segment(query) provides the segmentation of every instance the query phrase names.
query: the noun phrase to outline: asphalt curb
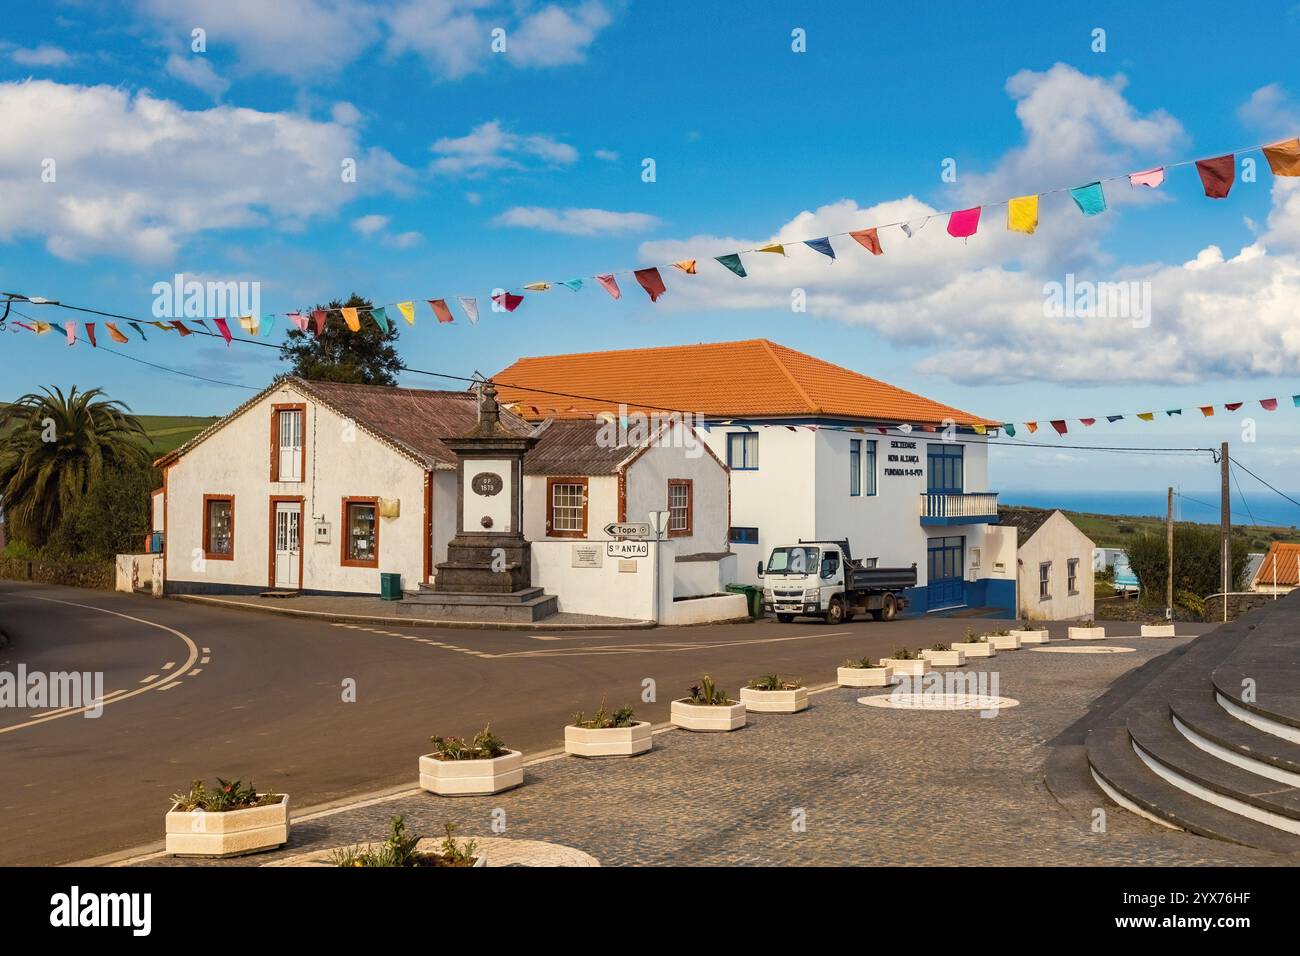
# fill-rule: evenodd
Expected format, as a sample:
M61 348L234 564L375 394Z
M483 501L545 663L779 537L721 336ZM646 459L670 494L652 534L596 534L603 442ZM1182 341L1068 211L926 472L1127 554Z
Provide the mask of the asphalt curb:
M347 614L339 612L313 611L283 607L276 607L203 595L180 594L168 596L175 600L240 609L256 612L338 623L371 624L480 630L567 631L643 630L658 627L654 621L623 622L607 624L574 624L535 622L500 622L432 620L415 617Z

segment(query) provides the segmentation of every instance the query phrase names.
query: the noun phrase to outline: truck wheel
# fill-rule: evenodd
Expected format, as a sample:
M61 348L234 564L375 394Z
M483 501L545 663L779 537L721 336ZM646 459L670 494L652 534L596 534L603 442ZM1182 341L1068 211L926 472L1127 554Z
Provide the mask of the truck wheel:
M897 606L895 598L891 593L884 597L883 605L879 613L878 620L891 621L897 618Z
M778 613L776 616L780 624L790 624L794 619L795 615L787 613Z
M844 608L842 600L838 597L831 600L829 607L824 617L825 623L834 626L841 624L844 620Z

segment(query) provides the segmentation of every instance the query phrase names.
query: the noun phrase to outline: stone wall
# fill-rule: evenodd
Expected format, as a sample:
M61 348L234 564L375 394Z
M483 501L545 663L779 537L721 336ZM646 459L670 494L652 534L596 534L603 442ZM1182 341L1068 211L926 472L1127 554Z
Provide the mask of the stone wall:
M0 559L0 578L105 590L112 590L114 586L115 572L114 562L71 562L34 559L9 559Z
M1233 620L1248 612L1272 603L1274 599L1272 595L1256 594L1228 595L1228 611L1229 619ZM1204 620L1211 622L1219 622L1223 620L1223 598L1216 597L1206 602L1207 613Z

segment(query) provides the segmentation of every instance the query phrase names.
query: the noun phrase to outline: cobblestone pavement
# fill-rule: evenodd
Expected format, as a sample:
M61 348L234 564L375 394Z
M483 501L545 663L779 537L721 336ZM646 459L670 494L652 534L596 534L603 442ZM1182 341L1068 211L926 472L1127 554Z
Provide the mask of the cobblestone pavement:
M561 843L589 853L605 865L725 864L738 865L1257 865L1283 862L1273 855L1164 829L1111 806L1098 792L1095 806L1106 808L1106 832L1092 833L1089 813L1062 807L1042 783L1048 741L1080 716L1114 679L1179 644L1177 640L1133 640L1099 642L1136 647L1134 653L1084 654L1005 653L962 669L998 675L996 693L1021 702L990 719L971 711L926 712L862 706L856 698L875 691L835 689L813 695L810 710L794 716L750 715L748 727L729 734L660 733L653 753L628 760L589 761L565 756L528 766L525 786L492 797L452 799L409 793L293 823L291 844L286 850L230 861L179 861L160 856L143 862L158 865L257 865L308 851L381 838L392 815L402 813L413 831L434 836L446 820L457 822L464 837L491 837L493 811L504 811L505 837ZM804 833L792 826L801 811L807 823Z

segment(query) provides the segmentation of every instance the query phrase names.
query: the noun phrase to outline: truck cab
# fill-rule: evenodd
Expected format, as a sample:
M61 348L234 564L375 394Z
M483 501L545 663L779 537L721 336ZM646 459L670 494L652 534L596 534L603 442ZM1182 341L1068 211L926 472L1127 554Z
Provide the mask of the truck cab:
M852 621L856 615L870 613L876 620L893 620L907 604L907 599L897 592L916 584L916 568L877 568L875 558L865 562L853 560L848 541L801 541L794 544L774 547L766 564L759 563L758 572L763 584L763 601L765 610L773 612L781 623L790 623L796 615L818 617L832 625Z

